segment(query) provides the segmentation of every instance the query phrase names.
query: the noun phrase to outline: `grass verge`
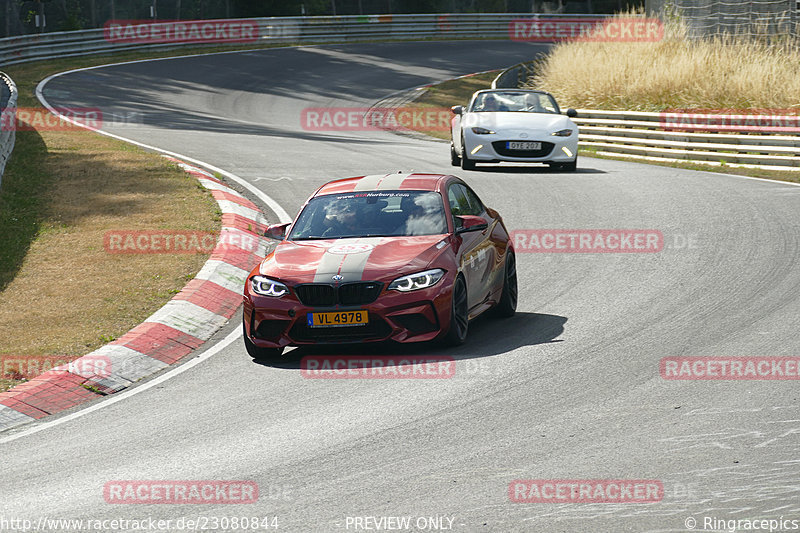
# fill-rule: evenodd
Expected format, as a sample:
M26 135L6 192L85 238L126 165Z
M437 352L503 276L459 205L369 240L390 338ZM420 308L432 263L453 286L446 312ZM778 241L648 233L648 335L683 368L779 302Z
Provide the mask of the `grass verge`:
M490 88L492 82L501 71L496 70L465 77L456 78L432 85L423 90L421 95L412 102L412 108L419 108L424 111L429 110L436 110L450 116L449 108L455 105L466 105L474 91ZM450 140L450 130L441 128L431 129L423 126L419 127L411 126L413 130L436 138Z
M664 38L655 42L563 42L554 46L540 60L532 85L536 87L547 87L565 107L649 111L662 111L667 109L774 110L786 114L788 110L800 111L800 41L783 37L762 38L729 34L704 39L690 38L688 26L678 17L666 17Z
M0 358L31 359L56 356L72 360L124 334L164 304L196 274L207 259L208 254L184 255L173 254L113 255L105 252L103 238L108 230L169 230L219 231L221 215L213 198L196 180L160 156L119 141L84 130L53 131L34 125L33 131L20 131L0 189ZM5 69L19 86L19 107L40 108L33 94L36 84L47 75L69 69L112 61L107 58L83 58L18 65ZM0 392L20 382L22 376L0 371Z

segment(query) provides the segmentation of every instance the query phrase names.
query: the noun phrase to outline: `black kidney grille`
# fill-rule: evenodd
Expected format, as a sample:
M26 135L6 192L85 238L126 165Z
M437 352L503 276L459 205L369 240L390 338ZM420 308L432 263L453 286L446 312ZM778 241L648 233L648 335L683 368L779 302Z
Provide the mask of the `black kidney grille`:
M378 282L355 282L343 284L337 287L329 284L305 284L296 286L295 290L299 299L305 306L321 307L339 305L361 305L368 304L376 300L382 289L382 284Z
M342 305L359 305L371 303L377 299L382 287L380 283L371 282L365 283L352 283L341 285L338 290L339 302Z
M333 286L325 284L306 284L295 287L299 299L304 305L313 306L332 306L336 304L336 293Z

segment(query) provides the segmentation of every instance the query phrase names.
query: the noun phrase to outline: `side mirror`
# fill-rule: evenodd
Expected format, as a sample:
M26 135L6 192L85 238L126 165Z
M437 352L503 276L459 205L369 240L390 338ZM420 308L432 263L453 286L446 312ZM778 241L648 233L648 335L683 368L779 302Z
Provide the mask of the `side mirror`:
M284 224L279 224L268 226L264 233L264 236L270 239L282 241L286 235L286 231L290 223L282 223Z
M451 107L451 112L456 115L462 115L463 113L463 106L457 105L459 106L455 106Z
M570 109L567 109L566 114L569 118L574 118L578 116L578 114L576 110L572 108L568 108Z
M456 228L456 232L457 234L476 231L482 231L488 228L488 222L483 218L479 216L467 215L459 215L454 218L461 221L461 226Z

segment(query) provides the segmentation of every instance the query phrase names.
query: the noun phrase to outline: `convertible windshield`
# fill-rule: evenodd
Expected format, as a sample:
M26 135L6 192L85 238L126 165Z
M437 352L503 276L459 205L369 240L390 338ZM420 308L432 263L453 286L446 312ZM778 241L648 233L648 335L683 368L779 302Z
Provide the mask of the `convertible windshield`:
M553 97L546 93L530 92L515 92L511 91L505 92L496 91L479 94L475 99L469 111L474 112L519 112L542 113L550 113L559 114L559 109Z
M295 240L330 239L353 237L388 236L408 236L442 234L448 232L441 195L435 192L425 191L370 191L320 196L312 199L300 214L288 239Z

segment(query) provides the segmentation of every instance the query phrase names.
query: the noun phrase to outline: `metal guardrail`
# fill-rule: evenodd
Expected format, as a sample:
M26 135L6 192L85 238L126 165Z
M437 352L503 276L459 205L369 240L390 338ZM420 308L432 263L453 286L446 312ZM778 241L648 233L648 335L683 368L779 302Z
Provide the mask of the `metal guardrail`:
M16 86L11 78L4 73L0 72L0 83L6 85L10 95L0 114L0 187L2 184L2 178L6 164L12 152L15 142L15 126L17 99L18 94Z
M104 29L44 33L0 39L0 66L49 59L136 50L187 49L212 46L242 46L272 44L317 44L368 41L444 39L509 39L510 25L514 19L581 18L587 15L547 15L527 13L479 13L471 14L374 15L360 16L283 17L235 19L257 25L258 38L248 43L211 41L189 43L185 42L154 43L144 41L135 43L106 40ZM0 176L14 144L14 132L0 132ZM225 23L223 19L199 21L203 23ZM180 21L186 23L197 21Z
M795 126L789 134L782 132L780 127L770 129L770 125L746 127L746 134L737 134L735 122L757 121L762 115L641 112L579 109L577 117L572 120L579 126L579 147L593 151L600 155L628 158L637 160L694 163L720 166L724 165L775 170L800 171L800 116L772 116L767 119L777 124L791 124ZM510 66L493 81L493 88L526 87L525 80L531 76L532 62Z
M670 113L652 113L620 111L578 110L578 117L573 119L579 127L579 147L595 150L599 154L643 160L655 160L709 164L717 166L725 165L767 169L800 171L800 136L780 133L768 133L768 126L750 129L744 134L731 132L731 123L746 115L709 115ZM771 117L782 121L798 123L799 117Z
M248 45L274 44L341 43L355 41L447 39L509 39L510 24L514 19L581 18L587 15L550 15L527 13L473 13L467 14L376 15L354 16L275 17L267 18L236 19L256 23L259 37ZM103 28L79 31L46 33L0 39L0 66L36 60L132 50L153 50L208 46L241 46L246 43L198 42L188 44L184 42L160 43L124 43L106 41Z

